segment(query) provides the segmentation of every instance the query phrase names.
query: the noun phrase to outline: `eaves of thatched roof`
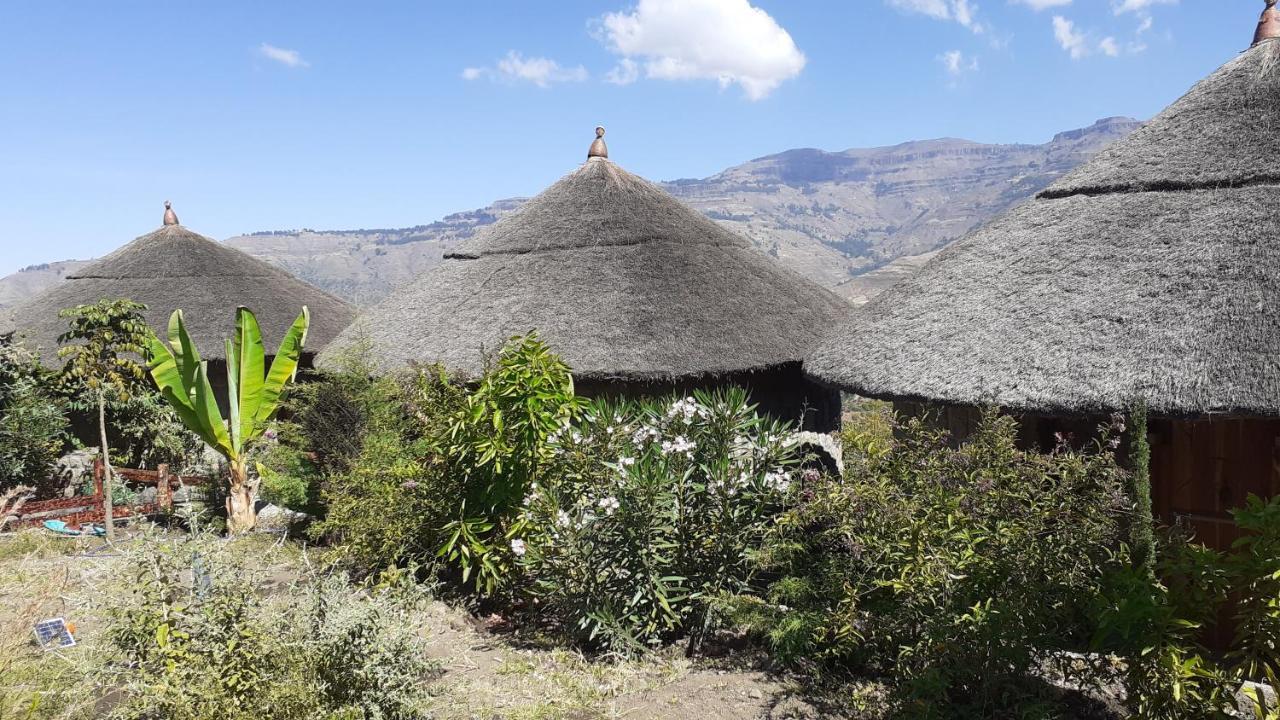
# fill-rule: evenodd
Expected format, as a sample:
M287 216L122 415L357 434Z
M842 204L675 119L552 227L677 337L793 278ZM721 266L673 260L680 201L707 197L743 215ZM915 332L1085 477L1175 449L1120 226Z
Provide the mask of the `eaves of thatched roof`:
M1149 123L1029 201L944 250L917 275L866 304L806 361L807 370L820 380L870 396L975 405L988 404L1048 413L1092 413L1126 408L1141 397L1160 414L1191 417L1211 415L1280 416L1280 112L1280 40L1264 40L1214 73Z
M446 256L445 261L361 316L320 358L321 365L334 362L340 349L365 341L372 346L371 357L385 368L438 361L454 371L473 376L511 336L537 331L568 362L578 377L605 380L673 380L768 368L798 362L847 307L843 301L759 252L751 244L686 206L655 185L621 169L593 146L593 157L513 214Z
M57 337L67 329L67 320L58 316L60 310L108 299L128 299L147 305L146 321L164 336L170 314L177 309L183 309L188 329L204 357L216 360L225 356L225 339L233 335L235 310L241 305L255 311L271 352L305 305L310 308L312 322L307 341L308 353L318 352L355 318L354 310L344 302L260 260L195 233L174 223L141 237L75 273L62 282L13 309L10 325L25 345L39 350L47 362L56 362Z

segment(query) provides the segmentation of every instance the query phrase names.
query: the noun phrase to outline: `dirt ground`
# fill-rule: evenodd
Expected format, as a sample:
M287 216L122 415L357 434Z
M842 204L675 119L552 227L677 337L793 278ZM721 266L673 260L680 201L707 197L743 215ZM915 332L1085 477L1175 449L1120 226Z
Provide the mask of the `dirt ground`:
M432 602L426 610L430 652L444 669L434 710L439 720L515 720L621 718L640 720L664 718L796 720L827 717L797 695L794 683L765 671L748 651L713 660L688 661L678 647L640 661L614 662L591 660L572 650L523 647L519 640L487 629L487 623L443 602ZM62 617L75 624L78 647L61 652L70 679L96 649L98 602L119 562L119 555L98 540L60 539L38 530L20 533L0 535L0 700L4 697L5 683L23 683L20 672L5 673L4 662L31 658L40 652L31 641L31 625L39 619ZM261 536L247 541L262 545L244 555L268 559L266 594L286 592L298 572L301 555L299 548ZM77 717L93 717L93 709L88 698ZM127 535L121 544L144 541Z

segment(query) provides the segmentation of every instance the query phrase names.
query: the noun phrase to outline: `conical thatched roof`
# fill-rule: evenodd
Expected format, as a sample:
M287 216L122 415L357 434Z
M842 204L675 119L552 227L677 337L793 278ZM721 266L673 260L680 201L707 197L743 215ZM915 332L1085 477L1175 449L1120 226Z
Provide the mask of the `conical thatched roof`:
M1280 41L1265 40L1215 72L1148 124L1031 200L943 251L917 275L873 300L814 354L805 367L819 379L871 396L1001 406L1050 412L1092 412L1125 408L1141 396L1156 412L1184 417L1218 413L1273 416L1280 413L1280 86Z
M387 368L418 362L440 362L455 371L474 376L482 370L485 353L495 353L509 337L537 330L581 377L594 379L669 380L767 368L798 362L842 313L844 301L765 256L741 238L684 205L653 184L631 174L604 157L602 139L586 163L508 217L446 257L444 262L366 313L320 357L321 365L340 348L365 339L373 344L373 357Z
M309 353L318 352L354 319L354 310L342 301L258 259L197 234L176 223L170 224L139 238L70 276L65 281L13 309L11 323L26 345L39 349L48 362L56 360L57 337L67 329L68 320L58 317L59 310L108 299L126 298L147 305L146 320L164 336L170 314L176 309L183 309L189 330L204 358L221 359L225 354L225 339L232 336L236 308L242 305L253 310L258 318L270 353L305 305L310 307L312 324L306 341Z

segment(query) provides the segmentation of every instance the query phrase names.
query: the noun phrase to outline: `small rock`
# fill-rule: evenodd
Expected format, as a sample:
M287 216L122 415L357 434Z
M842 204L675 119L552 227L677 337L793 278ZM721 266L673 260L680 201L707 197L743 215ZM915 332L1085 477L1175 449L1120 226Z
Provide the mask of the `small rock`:
M270 504L266 504L258 511L255 532L272 533L286 532L295 525L305 522L310 518L304 513L298 512Z
M752 688L748 693L748 697L754 700L758 700L763 699L763 692L757 688Z
M1280 706L1280 699L1278 699L1276 690L1266 685L1246 681L1236 693L1238 711L1246 718L1253 718L1257 716L1256 705L1250 693L1264 699L1267 705L1267 710L1273 711Z

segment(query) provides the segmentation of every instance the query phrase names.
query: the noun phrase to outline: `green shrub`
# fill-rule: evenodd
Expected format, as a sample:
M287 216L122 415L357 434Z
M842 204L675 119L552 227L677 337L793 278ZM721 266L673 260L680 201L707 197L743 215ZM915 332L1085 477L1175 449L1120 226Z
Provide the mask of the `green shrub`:
M857 673L892 677L910 714L939 717L994 712L1025 699L1026 680L1049 651L1085 645L1092 628L1090 612L1101 589L1103 569L1113 566L1122 517L1130 510L1124 490L1127 478L1114 459L1119 428L1106 427L1097 446L1079 453L1064 446L1047 455L1017 450L1017 421L986 412L975 434L959 448L949 448L946 435L915 419L899 429L892 444L875 432L848 439L846 478L823 481L806 491L803 504L783 516L762 560L765 570L780 575L763 600L741 602L745 617L763 631L778 658L816 673L838 676Z
M460 494L450 496L459 500L453 520L444 528L446 539L437 553L460 572L463 583L471 581L482 595L493 595L510 571L513 559L507 542L520 532L515 522L530 488L543 479L555 461L549 437L573 421L584 404L575 394L570 368L534 334L511 339L455 416L448 430L446 450L449 477L461 482Z
M361 451L364 437L371 419L386 401L386 388L381 386L372 358L372 345L362 341L340 355L336 371L313 374L291 388L283 415L292 418L289 433L282 436L296 442L299 449L310 455L319 474L327 475L347 472Z
M438 666L427 658L425 644L408 618L419 608L404 602L405 594L354 590L343 576L309 577L302 588L303 601L295 605L272 606L257 595L258 578L240 564L227 544L207 539L171 542L150 537L130 559L123 590L108 613L107 638L113 650L98 669L103 685L119 689L123 696L111 717L134 720L247 720L266 716L318 720L406 720L423 717Z
M752 555L796 485L795 450L786 445L788 426L758 416L743 390L735 389L637 405L592 404L579 422L561 429L551 439L559 467L532 488L512 542L538 610L581 642L617 652L632 653L682 635L691 635L694 647L712 626L714 604L726 595L747 592L756 573Z
M134 719L215 720L247 717L256 709L262 686L269 684L275 663L270 632L260 620L261 608L252 577L214 542L165 542L154 538L132 556L114 607L109 608L107 638L121 662L104 667L107 685L122 688L127 698L115 711L112 717Z
M465 401L465 390L450 382L438 367L421 369L403 378L380 378L365 390L360 404L367 410L359 451L344 471L325 475L322 490L324 518L311 529L314 535L325 539L333 546L342 566L360 577L389 567L412 564L429 565L443 543L443 527L457 517L462 488L461 478L450 472L444 447L446 429Z
M307 689L299 704L312 710L299 716L350 717L364 720L418 718L428 691L427 681L439 675L439 667L425 656L424 642L414 631L412 623L405 622L406 614L420 610L386 590L371 595L353 591L345 575L336 575L312 580L306 588L305 601L288 615L298 626L300 654L295 681Z
M1156 559L1155 523L1150 472L1151 451L1148 433L1148 411L1145 402L1138 402L1130 412L1130 445L1131 495L1134 511L1129 534L1134 564L1154 575Z
M64 405L56 393L51 388L52 376L42 368L38 356L12 343L12 335L0 335L0 493L19 485L35 485L42 494L49 494L56 489L48 486L50 471L69 439L69 427Z
M1100 628L1094 646L1120 655L1125 663L1124 684L1134 717L1163 720L1197 717L1223 717L1235 707L1234 691L1245 679L1265 683L1280 691L1280 551L1280 497L1267 502L1251 495L1245 507L1233 511L1234 520L1244 532L1228 553L1217 552L1198 543L1177 528L1166 533L1159 544L1158 581L1140 568L1112 572L1099 606ZM1204 636L1228 607L1236 628L1231 650L1224 658L1203 646ZM1269 720L1280 714L1280 707L1266 707L1262 697L1256 697L1257 717Z

